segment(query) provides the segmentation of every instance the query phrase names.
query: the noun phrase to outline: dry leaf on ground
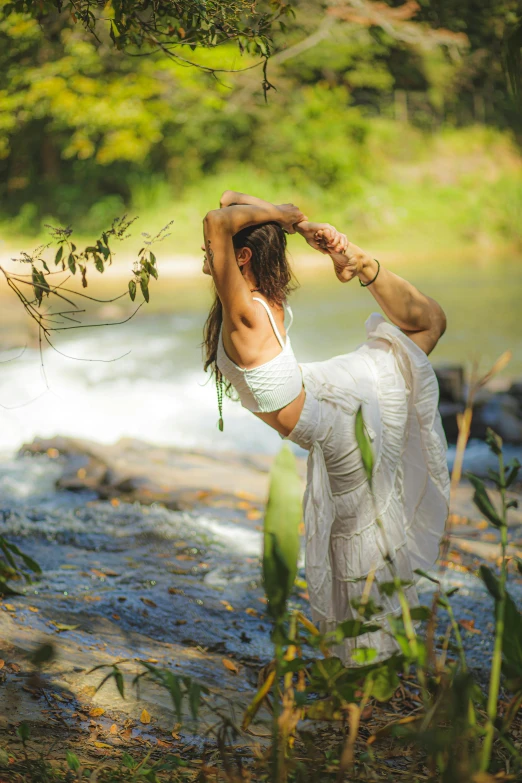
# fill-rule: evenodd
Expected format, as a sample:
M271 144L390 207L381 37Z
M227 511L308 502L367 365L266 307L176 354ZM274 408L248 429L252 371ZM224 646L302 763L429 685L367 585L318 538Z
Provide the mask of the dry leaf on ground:
M222 658L222 662L226 669L235 674L239 674L239 669L237 665L232 661L226 658Z

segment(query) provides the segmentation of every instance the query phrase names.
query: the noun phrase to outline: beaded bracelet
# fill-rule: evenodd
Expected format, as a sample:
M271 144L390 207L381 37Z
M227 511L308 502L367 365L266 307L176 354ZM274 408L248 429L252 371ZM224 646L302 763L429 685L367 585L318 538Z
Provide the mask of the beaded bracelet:
M373 279L367 283L363 283L359 278L359 282L362 287L367 287L371 285L377 278L379 274L380 270L380 264L378 260L374 259L376 262L378 267L377 272Z

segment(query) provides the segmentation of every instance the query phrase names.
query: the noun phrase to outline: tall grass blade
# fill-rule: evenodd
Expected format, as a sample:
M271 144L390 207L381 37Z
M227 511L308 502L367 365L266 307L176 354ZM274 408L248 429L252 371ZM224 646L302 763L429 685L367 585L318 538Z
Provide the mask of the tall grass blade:
M301 480L297 472L296 459L286 444L274 461L271 472L270 486L264 526L263 578L269 613L275 620L283 618L286 608L286 603L292 589L297 572L297 565L299 553L299 526L302 515L302 493Z

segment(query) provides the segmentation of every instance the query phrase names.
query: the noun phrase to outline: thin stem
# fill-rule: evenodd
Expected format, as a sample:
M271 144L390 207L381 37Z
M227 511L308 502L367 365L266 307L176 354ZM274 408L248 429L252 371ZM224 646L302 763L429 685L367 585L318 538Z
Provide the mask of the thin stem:
M488 697L487 710L487 720L485 726L485 737L482 752L480 770L485 773L489 767L495 730L495 721L497 714L501 672L504 625L505 621L506 595L507 566L506 551L508 542L507 537L507 518L504 459L501 452L498 457L499 465L500 487L502 524L500 529L501 535L501 570L499 584L500 597L496 606L496 619L495 638Z
M273 783L279 783L283 780L282 776L283 770L282 771L280 741L279 720L281 712L280 689L280 681L282 672L283 652L283 647L280 642L276 642L274 647L275 657L275 677L273 687L273 730L272 743L273 765Z

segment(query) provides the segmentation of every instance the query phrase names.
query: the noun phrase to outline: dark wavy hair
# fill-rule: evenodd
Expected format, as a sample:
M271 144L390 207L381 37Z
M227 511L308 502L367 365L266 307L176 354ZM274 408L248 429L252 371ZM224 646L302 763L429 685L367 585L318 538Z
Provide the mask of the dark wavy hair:
M250 263L256 282L256 287L270 303L280 305L297 286L297 282L294 277L287 258L286 249L287 242L285 233L279 224L270 222L248 227L235 234L232 239L235 251L247 246L252 252ZM204 370L210 369L218 382L223 381L225 393L230 396L231 385L223 379L216 363L218 341L223 318L222 305L216 290L214 288L215 297L204 327L203 348L205 356Z

